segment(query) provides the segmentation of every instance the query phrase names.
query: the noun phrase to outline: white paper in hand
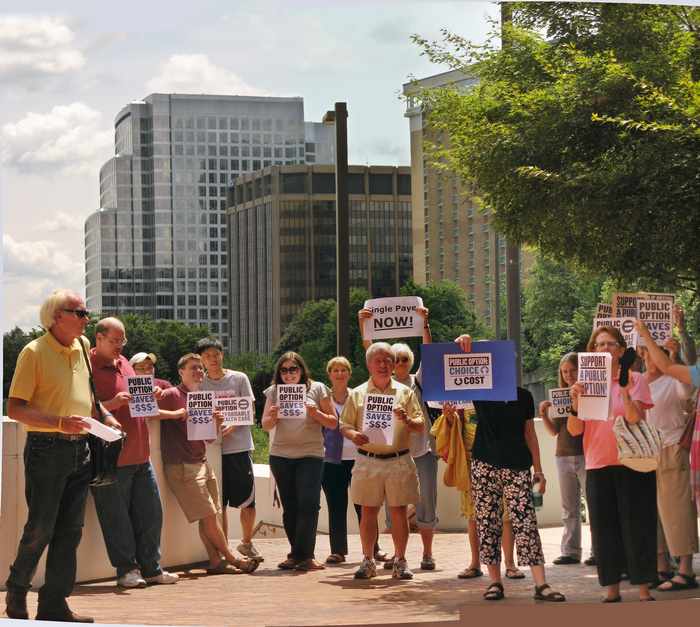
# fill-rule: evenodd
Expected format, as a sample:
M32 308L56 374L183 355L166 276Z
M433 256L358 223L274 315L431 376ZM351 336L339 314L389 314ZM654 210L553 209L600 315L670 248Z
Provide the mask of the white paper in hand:
M108 442L112 442L120 439L122 435L120 431L116 429L106 425L91 417L84 417L84 419L89 425L88 429L91 434Z

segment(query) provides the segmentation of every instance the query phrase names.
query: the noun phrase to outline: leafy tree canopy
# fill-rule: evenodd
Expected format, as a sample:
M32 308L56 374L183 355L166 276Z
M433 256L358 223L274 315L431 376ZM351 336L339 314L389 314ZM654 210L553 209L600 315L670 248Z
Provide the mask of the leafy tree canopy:
M592 272L623 282L662 283L668 289L686 287L697 292L700 276L700 116L700 8L582 3L515 3L512 24L505 26L503 50L496 29L484 47L447 32L440 43L414 37L429 57L478 78L478 84L467 93L449 89L427 90L421 95L429 124L450 141L427 147L436 165L456 173L477 186L483 206L494 213L496 227L514 241L532 245L556 259L571 261Z

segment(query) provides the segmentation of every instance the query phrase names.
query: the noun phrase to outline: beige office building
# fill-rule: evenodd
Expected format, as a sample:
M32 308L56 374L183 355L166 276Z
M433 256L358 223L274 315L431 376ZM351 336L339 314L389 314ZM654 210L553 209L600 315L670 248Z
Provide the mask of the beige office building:
M496 262L503 294L505 275L505 242L503 237L496 237L488 215L478 210L469 187L455 174L440 171L431 166L424 150L424 141L436 141L438 135L426 126L424 115L416 95L420 90L449 86L465 90L478 82L460 71L454 70L403 85L403 93L407 100L406 116L410 124L413 263L414 280L421 284L447 279L456 283L466 292L468 304L493 327L495 326L496 302Z

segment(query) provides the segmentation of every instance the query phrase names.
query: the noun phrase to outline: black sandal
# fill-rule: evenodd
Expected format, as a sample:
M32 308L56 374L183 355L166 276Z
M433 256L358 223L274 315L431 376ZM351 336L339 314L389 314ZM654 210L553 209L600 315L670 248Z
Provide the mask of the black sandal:
M501 600L505 597L503 585L499 582L495 582L490 584L484 593L483 598L488 601L496 601Z
M675 581L673 578L664 580L656 587L657 591L662 592L693 589L698 588L698 583L695 575L687 575L682 573L678 573L672 576L682 578L683 582ZM659 587L663 584L670 584L670 587Z
M534 599L539 601L556 602L562 602L567 601L565 597L562 593L552 590L549 584L545 583L540 586L536 586L535 589ZM549 589L550 591L545 594L545 590Z

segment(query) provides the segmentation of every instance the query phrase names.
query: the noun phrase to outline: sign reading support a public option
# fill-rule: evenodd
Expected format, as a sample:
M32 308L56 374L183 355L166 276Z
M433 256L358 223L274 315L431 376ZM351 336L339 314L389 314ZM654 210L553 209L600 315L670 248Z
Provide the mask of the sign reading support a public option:
M230 392L224 391L216 391L215 396L214 405L216 410L222 413L224 418L223 425L230 425L241 426L254 424L254 398L250 396L239 397L235 396L231 396Z
M659 345L663 345L666 341L672 337L673 327L673 314L674 296L665 294L647 294L644 298L640 298L638 302L638 314L639 320L644 322L649 329L652 339Z
M551 405L548 410L548 416L550 419L559 418L567 418L570 413L572 406L571 402L570 389L568 388L553 388L549 390L549 398Z
M278 411L278 417L286 419L306 419L306 395L307 389L305 384L278 384L276 387Z
M363 411L362 427L361 432L369 437L369 443L392 445L393 441L394 425L395 418L393 414L395 398L393 395L378 394L367 394L365 400Z
M455 342L426 344L421 344L422 396L424 401L437 401L442 402L483 400L506 401L517 400L515 356L515 346L513 340L493 341L473 342L472 347L473 352L464 353Z
M371 299L364 302L364 308L372 311L373 317L364 320L363 336L365 340L412 337L423 335L424 319L415 311L419 307L423 307L423 300L419 297L394 297L390 298Z
M612 358L611 354L600 352L594 353L578 353L578 382L583 384L584 390L579 397L578 408L578 418L582 420L607 420L609 414Z
M127 391L132 396L128 403L131 417L144 417L157 416L159 412L157 404L154 396L153 381L153 375L139 375L127 377Z
M633 318L638 318L638 301L640 297L640 293L629 293L617 292L613 294L612 303L613 317L618 318L624 318L628 317Z
M634 327L635 319L633 318L595 318L593 326L593 330L602 326L607 326L615 328L619 330L623 336L627 346L636 349L639 341L639 335Z
M212 440L217 438L217 427L213 416L214 404L214 391L196 391L187 393L187 437L189 441L200 440Z

